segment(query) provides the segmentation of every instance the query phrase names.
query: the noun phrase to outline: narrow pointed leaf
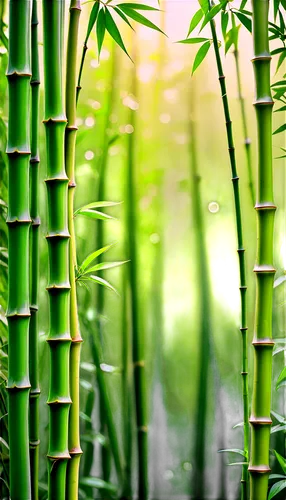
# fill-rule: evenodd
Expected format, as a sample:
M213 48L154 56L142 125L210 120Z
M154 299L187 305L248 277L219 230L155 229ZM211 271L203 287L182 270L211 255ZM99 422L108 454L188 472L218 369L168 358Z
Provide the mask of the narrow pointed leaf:
M276 390L280 387L282 386L280 385L285 385L286 379L286 365L282 370L277 380L276 386ZM285 472L286 474L286 471Z
M136 11L126 6L122 7L122 3L120 7L120 8L128 17L134 20L140 24L146 26L159 32L160 32L165 35L165 33L158 27L144 16Z
M105 12L103 7L99 12L96 27L97 40L98 50L98 60L100 57L100 55L105 34L106 29L105 20Z
M124 20L127 25L128 23L128 25L134 32L134 29L130 23L128 19L125 15L120 9L115 6L113 7L117 14Z
M93 202L89 204L83 206L76 210L74 213L75 216L82 210L98 208L115 206L121 204L121 202L100 201L99 201L97 202Z
M159 9L153 7L148 5L135 3L122 3L115 5L120 8L129 8L137 10L146 10L155 11L159 11Z
M209 23L211 19L212 19L223 9L227 2L225 1L223 1L223 2L213 6L207 13L205 16L205 18L201 26L200 31Z
M273 135L280 133L286 130L286 124L284 124L281 126L273 132Z
M88 280L94 281L94 282L107 288L110 290L114 291L117 295L118 293L114 287L106 280L100 277L94 275L90 275L88 278Z
M201 20L204 14L202 9L199 9L194 15L190 23L190 24L187 36L188 37L196 27L199 23Z
M236 448L234 449L226 449L218 450L218 453L227 452L236 453L234 454L239 454L245 457L245 453L244 450L240 449L236 449Z
M114 243L105 246L93 252L85 258L81 265L80 264L79 268L82 273L98 256L104 253L114 246L115 245Z
M109 33L114 40L118 45L126 54L132 61L127 51L123 41L120 33L108 9L106 7L105 14L105 20L106 28Z
M115 220L115 218L105 213L90 209L84 210L83 209L79 211L78 210L77 215L80 215L88 217L93 219L102 220Z
M85 273L84 274L90 273L91 272L104 270L113 268L118 267L128 262L129 261L119 261L115 262L103 262L91 267L91 268L86 269Z
M238 11L234 11L234 13L242 24L244 25L247 30L251 33L252 33L252 21L251 19L240 12Z
M197 38L190 38L183 40L181 40L177 43L193 44L205 42L210 40L209 39L200 37L195 37Z
M111 483L105 481L99 478L98 478L90 476L88 477L84 477L80 479L80 484L83 486L88 486L101 490L103 490L116 494L117 490L117 487Z
M286 488L286 480L282 480L284 481L279 481L272 486L269 492L268 499L268 500L272 500L272 498L273 498L284 489Z
M209 50L211 44L210 41L205 42L200 48L197 53L193 64L192 73L193 74L200 65L206 56Z
M85 40L85 44L89 38L91 32L94 26L98 15L99 9L100 4L99 1L96 1L93 6L90 14L87 31Z
M229 19L229 15L228 11L222 11L221 16L221 26L223 37L225 40L227 29Z

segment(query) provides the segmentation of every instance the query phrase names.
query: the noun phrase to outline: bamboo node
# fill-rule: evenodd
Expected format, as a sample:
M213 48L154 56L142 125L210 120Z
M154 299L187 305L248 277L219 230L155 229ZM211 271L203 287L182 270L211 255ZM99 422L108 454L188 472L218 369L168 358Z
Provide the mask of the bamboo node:
M27 155L28 157L31 153L31 151L27 149L23 149L23 150L17 148L13 148L8 146L6 150L6 154L9 156Z
M273 348L273 347L275 344L274 340L270 338L266 338L260 339L256 338L256 339L252 341L252 345L255 347L269 347Z
M237 251L238 253L243 252L241 253L245 252L245 249L243 248L238 248ZM238 288L242 289L240 288L246 288L247 290L247 286L241 286Z
M78 129L79 128L75 125L67 125L66 127L66 131L68 132L77 131Z
M221 75L217 78L220 80L224 80L225 79L225 75Z
M76 188L76 183L74 181L70 181L68 185L68 189L75 188Z
M11 311L7 311L6 316L7 319L11 319L11 320L15 319L15 320L23 318L28 318L31 316L29 307L28 309L25 308L21 311L15 310Z
M232 177L232 181L235 182L235 181L238 182L239 180L239 176L235 176L237 177ZM233 150L232 151L236 150L233 148L232 148L229 148L229 151Z
M253 272L263 274L274 274L276 273L276 269L270 264L270 265L265 264L261 264L261 265L256 264L253 270Z
M252 465L248 467L248 471L253 474L254 473L260 474L267 473L271 472L271 470L268 465Z
M250 138L246 138L244 142L244 143L246 146L251 145L252 142Z
M6 220L6 224L9 225L30 224L28 225L30 225L32 221L31 221L30 217L29 219L25 218L26 219L14 218L7 218Z
M261 62L264 61L271 61L272 58L270 54L262 54L254 56L251 60L252 62L261 61Z
M248 327L240 327L240 330L241 332L249 330L248 329Z
M256 417L252 415L251 415L249 419L249 423L253 425L271 425L272 423L272 421L270 417Z
M31 304L30 307L30 312L36 313L39 309L38 305L34 304Z
M40 440L34 440L36 441L31 441L29 442L30 448L35 449L40 445Z
M70 235L68 231L66 229L65 231L57 232L51 232L46 235L46 239L59 238L63 238L69 239L70 237Z
M65 451L60 453L58 452L54 453L54 454L50 452L47 454L47 458L48 458L56 462L63 459L69 459L71 458L69 452L67 451Z
M47 404L51 406L56 405L56 406L64 404L66 405L70 405L72 402L71 398L69 397L58 397L52 400L49 400L48 399Z
M75 456L82 455L83 453L83 452L80 446L79 447L75 447L69 450L69 453L71 457L72 459L74 455Z
M62 176L54 177L49 177L44 180L44 182L48 184L51 183L64 182L68 183L69 181L68 177L64 174L60 175Z
M40 160L38 155L32 157L31 155L30 162L32 164L36 164L40 163Z
M60 124L60 123L65 124L67 123L67 119L66 116L60 116L58 117L50 117L46 119L43 120L44 125L47 125L45 126Z
M36 216L38 217L32 217L31 224L34 227L39 227L41 223L40 217Z
M30 84L32 86L36 86L40 85L40 81L37 79L33 80L32 78Z
M261 203L256 203L254 208L258 211L261 210L274 210L274 212L277 208L277 206L272 202L265 202Z
M274 104L274 102L271 97L262 97L264 98L259 98L254 101L253 104L255 106L273 106Z
M7 71L6 74L7 79L14 79L20 77L31 78L32 74L29 70L25 71L20 71L14 70L12 71Z
M32 388L30 391L30 399L34 399L40 396L41 392L40 388L36 387L38 388Z

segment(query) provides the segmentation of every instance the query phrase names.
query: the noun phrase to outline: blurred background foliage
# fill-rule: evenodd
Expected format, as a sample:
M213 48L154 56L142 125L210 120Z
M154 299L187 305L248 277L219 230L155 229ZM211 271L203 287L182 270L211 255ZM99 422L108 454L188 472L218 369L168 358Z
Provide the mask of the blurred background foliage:
M199 346L200 318L197 304L201 285L197 271L194 230L196 222L191 208L190 89L196 102L197 156L210 276L211 342L208 376L205 474L207 499L231 499L239 498L240 466L226 466L239 458L230 454L217 454L220 448L242 448L242 426L232 427L242 422L242 402L241 397L238 268L236 249L234 210L223 115L214 59L212 50L193 78L190 73L196 49L174 43L186 36L191 18L197 7L195 2L184 0L166 0L162 6L164 13L151 12L148 18L164 29L169 38L139 25L132 39L126 25L122 25L123 38L131 54L136 50L135 66L107 35L98 64L95 31L90 36L78 106L76 162L76 208L98 200L100 166L105 162L106 176L104 199L121 203L105 210L117 220L96 221L83 216L76 217L78 263L97 248L100 225L104 225L103 244L115 243L103 260L118 261L130 259L126 247L126 209L128 142L132 134L135 149L134 174L135 201L137 208L137 269L140 327L146 339L146 363L148 391L150 499L188 499L193 491L192 473L196 459L194 449L198 400ZM104 309L100 312L102 349L100 364L108 393L121 449L124 441L122 396L123 330L130 327L130 311L125 277L130 263L101 274L118 290L118 294L104 289ZM81 429L84 452L91 444L94 448L90 474L101 477L101 448L106 445L100 424L97 372L89 338L98 334L98 284L78 288L79 312L83 339L81 370ZM2 43L0 54L0 262L0 309L1 375L0 410L2 489L5 497L7 446L6 394L4 389L7 372L7 336L5 315L7 282L6 178L5 148L7 111L6 78L7 51ZM256 236L255 215L249 191L233 54L227 53L224 63L233 123L241 188L242 208L249 290L248 301L250 373L250 388L252 384L252 336L255 282L252 271L255 258ZM48 429L48 409L46 404L48 385L48 348L46 342L48 327L46 216L46 189L44 183L46 172L44 129L40 123L41 228L40 247L40 312L41 448L40 476L42 498L46 498L46 460ZM275 162L275 197L278 208L275 226L275 263L278 278L284 275L286 250L285 227L285 160L278 158ZM243 85L254 166L256 161L255 117L253 107L252 43L250 34L241 28L239 43ZM283 337L285 330L285 282L274 290L274 338ZM285 416L285 400L282 390L273 390L273 410ZM84 40L91 3L82 7L80 45ZM285 439L282 432L272 435L272 447L284 454ZM273 380L280 372L284 361L283 352L274 357ZM274 155L279 156L284 137L274 135ZM284 121L280 114L274 114L274 130ZM134 447L132 471L134 484L136 476L136 451ZM91 498L100 498L98 490L91 488ZM42 86L40 115L43 116L43 90ZM131 85L136 76L136 96ZM42 62L42 38L38 48ZM81 497L85 497L87 489L82 486ZM116 477L112 464L111 481ZM133 423L133 443L137 433ZM82 467L88 467L83 456ZM94 406L87 403L95 398Z

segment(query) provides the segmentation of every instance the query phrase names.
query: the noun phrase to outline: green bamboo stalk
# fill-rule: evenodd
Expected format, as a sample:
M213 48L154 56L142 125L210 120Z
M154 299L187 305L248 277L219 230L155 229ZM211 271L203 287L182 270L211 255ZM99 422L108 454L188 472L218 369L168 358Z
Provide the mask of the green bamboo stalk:
M10 500L26 500L31 498L31 490L29 452L29 423L28 419L30 382L29 377L29 325L30 317L29 276L29 233L30 229L29 198L30 123L31 40L31 0L10 0L9 7L9 57L7 74L9 91L8 141L7 145L8 165L8 214L7 218L9 255L8 264L8 306L7 310L9 354L8 379L8 419L10 458Z
M87 477L91 476L91 471L93 463L94 453L94 446L93 441L87 440L84 452L83 473L83 477ZM95 401L95 391L91 389L88 393L85 406L85 415L90 418L90 421L87 420L85 423L85 434L91 433L93 431L93 427L91 419L92 419L92 414ZM93 492L92 487L86 486L84 488L86 492L87 496L92 497Z
M44 121L46 130L47 158L48 228L47 236L49 255L49 283L47 289L49 294L50 310L50 329L48 339L50 350L50 381L48 401L50 413L48 459L49 479L49 500L66 500L66 476L67 462L70 457L68 445L68 435L69 411L71 402L69 382L69 362L71 338L70 333L69 303L70 297L69 266L69 242L68 219L67 215L68 178L65 171L64 138L67 119L65 115L62 83L63 51L64 5L64 0L43 0L44 59L45 95L45 117Z
M76 69L78 40L79 22L81 11L81 4L80 0L71 0L70 5L70 12L67 51L66 82L66 108L67 124L65 132L65 167L67 176L69 180L68 189L68 224L69 232L71 236L69 250L69 277L71 289L70 304L70 329L72 341L70 352L70 391L72 402L69 415L69 451L71 458L67 466L67 485L66 500L77 500L78 496L78 486L80 461L82 452L80 442L79 411L79 389L80 367L80 355L82 339L80 332L77 301L75 274L75 267L77 263L76 256L76 244L74 222L74 196L76 184L75 177L75 152L77 128L76 123Z
M273 103L270 87L270 68L271 56L269 51L268 24L269 1L253 0L253 32L254 54L253 60L256 92L254 104L256 110L258 145L258 166L257 201L255 207L257 214L257 253L254 271L256 275L256 295L255 318L253 342L254 350L254 369L252 407L250 420L251 428L251 453L249 469L250 475L250 500L266 500L268 484L269 469L269 445L271 420L270 415L271 395L272 351L274 343L272 339L272 317L273 283L275 271L273 264L273 238L274 218L276 209L273 199L272 144L272 111Z
M244 99L242 91L241 77L240 66L239 54L238 43L238 38L235 38L234 45L234 50L233 52L235 60L236 74L238 93L238 97L239 101L242 121L244 140L245 152L247 168L248 176L248 182L251 199L253 206L255 205L255 192L253 178L253 173L251 151L251 139L249 138ZM234 19L234 15L232 12L232 22L233 28L235 25Z
M137 430L138 462L138 497L142 500L148 499L148 437L147 414L147 392L145 366L145 341L144 334L139 325L138 275L137 248L137 240L136 236L137 222L137 211L135 189L135 132L128 134L127 155L127 171L126 186L127 190L126 199L127 221L127 229L129 253L130 262L129 267L129 279L131 295L132 347L132 351L134 378L135 402ZM137 91L136 70L133 70L132 94L136 97ZM135 111L130 109L130 123L135 131ZM137 57L133 57L134 62Z
M30 170L30 213L32 222L30 230L30 310L31 316L30 320L29 341L29 358L31 387L30 394L30 419L29 423L30 441L30 459L32 499L38 500L39 453L40 438L39 433L39 402L40 392L38 362L38 292L39 270L39 260L38 256L39 246L39 232L40 220L38 211L39 201L39 165L38 142L39 106L39 88L40 82L38 48L38 27L37 0L33 0L31 33L32 37L32 67L31 90L31 147Z
M228 98L225 79L220 54L215 24L213 18L210 22L216 61L223 105L226 127L229 156L232 178L234 200L235 210L238 254L239 260L240 288L241 310L241 324L240 328L242 340L242 384L243 400L244 444L245 462L248 462L249 430L248 418L249 416L248 379L248 371L247 320L246 295L247 291L245 257L245 250L243 244L243 234L241 214L241 208L239 186L239 179L237 171L234 143L232 129L232 123L229 110ZM246 500L248 497L248 479L247 464L242 466L241 491L241 500Z

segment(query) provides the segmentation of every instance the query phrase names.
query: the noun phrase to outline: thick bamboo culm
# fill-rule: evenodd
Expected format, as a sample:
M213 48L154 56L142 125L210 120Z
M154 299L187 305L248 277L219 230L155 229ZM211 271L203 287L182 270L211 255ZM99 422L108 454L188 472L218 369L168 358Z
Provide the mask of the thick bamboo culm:
M38 500L39 453L40 436L39 435L39 398L40 394L38 356L38 292L39 270L39 229L40 223L39 212L39 164L38 141L39 113L39 87L40 83L38 45L38 27L37 0L33 0L32 11L31 38L32 73L31 84L31 147L30 170L30 214L32 223L30 230L30 310L31 316L30 320L29 341L29 359L31 388L30 393L30 418L29 423L31 486L32 492L32 500Z
M240 199L239 184L239 178L237 172L235 150L232 129L232 123L230 115L226 85L220 54L215 24L213 18L210 22L220 86L224 112L226 128L229 156L232 178L236 223L237 240L239 263L241 309L241 324L240 328L242 340L242 369L241 373L242 377L243 407L243 416L244 444L245 462L248 462L249 438L249 425L248 421L249 417L248 376L248 367L247 320L247 308L246 297L247 291L246 278L245 251L243 243L243 236ZM248 496L248 478L247 463L242 466L241 491L241 500L247 500Z
M80 366L80 355L82 339L80 332L78 314L75 275L75 267L77 263L76 256L76 244L74 222L74 196L76 184L75 179L75 150L77 129L76 122L76 82L77 74L76 69L78 41L79 22L81 11L81 7L80 0L71 0L70 5L70 10L67 52L66 81L66 107L67 125L65 133L65 167L67 176L69 180L68 189L68 224L69 232L71 236L69 250L69 276L71 289L70 304L70 331L72 339L70 353L70 393L72 401L69 416L69 451L71 458L67 466L67 483L66 500L77 500L78 496L79 468L82 451L80 443L79 412L79 388Z
M270 68L271 58L269 50L268 27L268 19L269 1L253 0L253 30L254 56L253 60L256 94L254 105L256 110L258 147L258 167L257 200L255 207L257 214L257 253L254 271L256 275L256 295L255 318L253 342L254 350L254 369L252 407L250 420L251 428L251 450L249 470L250 474L250 500L266 500L267 496L269 469L269 447L271 420L270 415L271 395L272 351L274 343L272 339L272 317L273 283L275 271L273 264L273 239L274 219L276 207L273 200L272 143L272 111L273 103L270 87Z
M68 204L68 178L65 171L64 140L65 130L67 120L64 110L63 88L62 81L63 55L64 0L43 0L44 57L45 105L45 117L44 121L46 132L47 158L47 177L46 181L48 198L48 232L47 236L49 256L49 281L47 289L49 294L50 312L50 329L48 339L50 350L50 381L48 401L50 417L49 432L48 467L49 471L48 478L49 500L66 500L66 476L67 462L70 457L68 446L69 411L71 403L70 392L69 362L71 338L70 333L69 305L70 301L69 264L69 239L67 210Z
M7 145L8 165L8 214L7 218L9 257L8 280L9 284L8 293L8 306L7 311L9 356L8 379L8 418L10 469L10 500L26 500L31 498L30 466L29 455L29 393L30 389L29 370L29 332L30 310L29 281L29 234L30 230L29 189L30 141L30 92L31 70L31 0L9 0L9 57L7 74L9 91L8 141Z

